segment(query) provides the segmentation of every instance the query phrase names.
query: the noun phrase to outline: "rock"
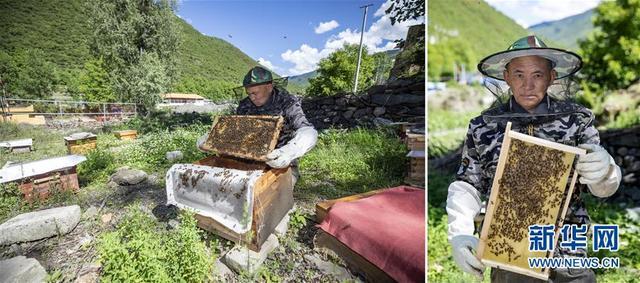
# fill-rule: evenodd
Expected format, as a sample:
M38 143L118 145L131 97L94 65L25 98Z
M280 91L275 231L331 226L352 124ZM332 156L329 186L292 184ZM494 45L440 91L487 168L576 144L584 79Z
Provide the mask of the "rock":
M24 256L18 256L12 258L0 261L0 282L10 283L31 282L44 282L47 275L46 271L35 258L27 258Z
M233 276L234 272L219 259L217 259L214 264L214 279L217 279L218 282L228 282L228 278L226 277Z
M363 108L355 111L353 115L353 118L357 119L362 117L366 115L368 110L366 109L368 108Z
M640 222L640 207L637 207L633 208L627 208L626 211L626 216L631 220L634 222Z
M618 156L614 157L614 158L616 165L621 166L622 166L623 161L622 157Z
M115 172L111 177L111 180L121 186L126 186L139 184L147 179L147 173L141 170L135 169L131 169L127 167L122 167Z
M424 116L425 114L425 108L423 107L417 107L410 109L408 113L412 115L420 116L420 115Z
M0 225L0 246L29 241L33 241L57 235L63 235L68 233L76 227L80 220L81 212L79 205L69 206L49 209L21 214L7 221Z
M322 105L331 105L335 104L334 99L331 97L326 97L328 98L324 98L319 101L319 104Z
M98 281L100 274L101 265L93 263L93 264L86 265L82 267L82 268L78 274L78 276L74 282L77 283L93 283L98 282Z
M624 162L623 163L624 166L622 166L627 168L631 166L635 160L635 157L633 156L628 156L628 155L623 157Z
M386 86L384 85L373 85L375 86L371 86L367 91L368 94L376 94L383 93L385 90Z
M288 225L290 218L289 214L287 213L280 222L275 228L274 233L279 237L285 236L288 230Z
M19 256L24 255L24 250L23 250L21 245L15 243L10 246L11 253L12 252L15 256Z
M635 183L637 180L634 173L629 173L631 174L626 174L623 178L622 182L625 183Z
M375 104L380 105L390 106L404 104L417 104L424 105L425 100L425 96L421 95L399 94L393 94L395 95L387 94L379 94L375 95L371 95L371 102Z
M344 112L342 116L346 119L350 119L353 115L354 114L354 110L346 110L348 111Z
M90 206L82 215L83 219L93 219L97 215L98 211L96 207L94 206Z
M628 171L635 172L640 171L640 161L635 161L628 169Z
M180 224L180 222L174 219L170 219L172 220L169 220L167 224L169 228L174 229L178 229Z
M392 121L384 118L376 117L378 118L374 118L373 121L374 125L379 126L388 126L392 124L394 122Z
M105 224L109 224L107 223L111 222L113 215L112 213L109 213L105 214L101 216L101 221Z
M173 162L181 160L183 157L183 153L180 151L172 151L166 153L166 158L169 162Z
M335 277L340 282L344 282L344 281L352 279L351 275L346 269L331 262L320 259L316 254L311 255L308 254L303 257L314 265L319 269L322 273L331 275Z
M625 156L628 154L628 148L626 147L620 147L617 151L618 155Z
M640 188L634 187L630 188L627 189L629 190L628 194L633 201L640 201Z
M347 102L346 98L343 97L341 98L336 99L335 104L339 106L344 106L348 103Z
M246 247L236 246L229 251L223 258L224 263L231 269L237 273L246 272L252 274L261 266L269 254L279 246L279 242L276 236L272 234L263 244L259 252L255 252L248 249Z
M374 116L378 117L382 115L386 112L386 109L383 107L375 107L373 111Z

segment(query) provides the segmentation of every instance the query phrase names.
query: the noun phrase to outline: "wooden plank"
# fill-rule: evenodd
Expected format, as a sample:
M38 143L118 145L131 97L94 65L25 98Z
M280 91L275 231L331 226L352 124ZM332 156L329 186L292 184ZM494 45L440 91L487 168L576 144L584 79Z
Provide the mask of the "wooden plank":
M215 118L207 140L202 147L205 150L219 154L260 161L267 161L266 155L275 148L284 120L282 116L239 115L230 115Z
M528 225L555 225L555 232L554 245L558 242L561 227L567 211L577 176L574 166L576 155L586 153L582 149L560 144L511 131L511 123L508 123L506 128L489 200L487 204L487 212L481 233L477 256L485 265L511 271L543 280L547 280L549 275L549 269L533 269L528 267L528 258L533 257L549 258L553 256L553 250L529 252ZM540 206L518 205L525 203L508 195L515 193L514 188L530 189L527 195L531 197L540 197L545 199L529 202ZM547 169L536 169L542 165L534 165L537 160L541 162L550 162ZM506 181L502 182L505 172L509 172ZM526 175L521 176L519 172L526 174L535 174L530 177ZM524 166L530 170L523 171L522 167L513 166ZM512 205L518 206L518 211L514 211ZM519 152L523 155L513 155ZM539 175L544 173L548 175Z
M350 269L364 276L367 282L397 282L382 270L365 258L360 255L331 235L319 229L314 239L314 247L322 249L327 249L332 251L346 262Z
M384 191L386 188L381 189L370 191L363 193L349 196L337 199L323 201L316 204L316 219L318 223L321 223L324 219L333 205L338 202L347 202L354 201L368 197Z

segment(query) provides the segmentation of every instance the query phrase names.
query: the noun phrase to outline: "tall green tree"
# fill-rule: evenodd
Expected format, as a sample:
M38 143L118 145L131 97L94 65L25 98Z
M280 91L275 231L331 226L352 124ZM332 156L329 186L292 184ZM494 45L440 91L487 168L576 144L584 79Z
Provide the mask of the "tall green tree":
M580 42L581 52L584 62L584 68L582 73L587 84L593 88L614 89L625 88L634 82L640 79L640 0L618 0L614 2L605 1L597 7L594 19L594 32L584 41Z
M93 59L86 62L83 69L78 78L78 92L82 95L82 99L86 101L99 102L116 102L116 97L112 88L112 84L108 74L104 67L104 61L101 59Z
M57 71L55 65L48 61L43 51L39 49L21 49L10 53L0 51L0 75L3 81L6 90L10 96L14 98L35 99L41 99L51 97L57 80Z
M308 96L318 96L331 95L341 92L350 92L353 88L353 83L358 57L359 45L346 45L341 49L337 50L330 55L319 61L318 76L309 80L310 84L306 91ZM366 46L363 46L362 57L358 82L358 89L363 90L369 87L373 84L374 72L375 64L373 56L368 55Z
M91 44L91 51L96 58L103 58L105 67L109 74L118 100L139 103L148 109L153 107L160 100L159 95L168 89L176 77L176 56L180 42L178 28L175 23L173 11L176 7L176 2L172 0L101 0L89 3L92 14L91 25L93 29L93 34Z

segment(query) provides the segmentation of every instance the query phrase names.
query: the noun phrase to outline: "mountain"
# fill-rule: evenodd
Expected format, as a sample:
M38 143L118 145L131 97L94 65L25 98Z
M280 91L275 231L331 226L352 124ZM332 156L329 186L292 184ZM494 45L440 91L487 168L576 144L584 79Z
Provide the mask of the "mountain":
M594 8L585 12L558 20L554 21L545 22L531 26L527 29L535 34L540 35L557 43L564 48L568 48L575 51L579 48L577 40L586 39L588 35L593 29L592 18L594 14Z
M528 35L529 32L507 16L498 11L483 1L473 0L429 0L428 5L428 13L427 17L428 25L428 69L429 77L433 79L449 76L453 73L453 64L462 65L468 70L474 70L479 60L492 53L504 50L518 38Z
M0 0L0 51L9 54L17 50L28 49L38 49L44 52L45 58L55 65L60 73L74 76L91 57L89 43L92 33L89 23L89 14L86 7L92 4L91 0L52 0L48 1L32 0ZM177 53L179 76L178 85L182 85L180 91L196 91L183 82L197 81L201 84L217 83L226 87L240 85L242 77L251 67L256 66L257 62L229 43L219 38L203 35L190 25L176 16L174 19L179 27L182 39L182 43Z

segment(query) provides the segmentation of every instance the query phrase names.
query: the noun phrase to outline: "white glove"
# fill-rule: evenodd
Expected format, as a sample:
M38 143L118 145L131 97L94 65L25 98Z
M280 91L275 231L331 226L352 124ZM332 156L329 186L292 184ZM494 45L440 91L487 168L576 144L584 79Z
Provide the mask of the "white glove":
M588 185L589 188L592 194L598 197L607 197L616 192L621 180L621 170L615 163L613 159L605 149L598 145L594 144L580 144L579 147L587 150L587 154L579 157L576 167L577 173L581 176L579 179L580 183Z
M312 127L302 127L296 131L295 136L285 145L272 151L266 156L268 160L266 164L273 168L285 168L289 166L292 161L303 156L306 153L314 147L317 141L317 131Z
M481 209L481 202L479 192L471 185L463 181L456 181L449 185L446 209L448 214L448 238L451 244L453 256L456 263L462 270L473 275L478 276L481 280L484 269L484 265L475 257L471 251L475 251L478 243L478 238L473 236L474 230L474 219Z
M475 252L477 248L479 240L477 237L469 235L459 235L452 238L451 242L453 257L455 262L463 271L473 275L481 279L483 278L483 274L485 267L482 263L472 252L473 251Z
M203 150L202 146L203 146L207 139L208 139L209 133L206 133L197 139L196 144L197 148L202 152L208 153L206 152L208 151Z

